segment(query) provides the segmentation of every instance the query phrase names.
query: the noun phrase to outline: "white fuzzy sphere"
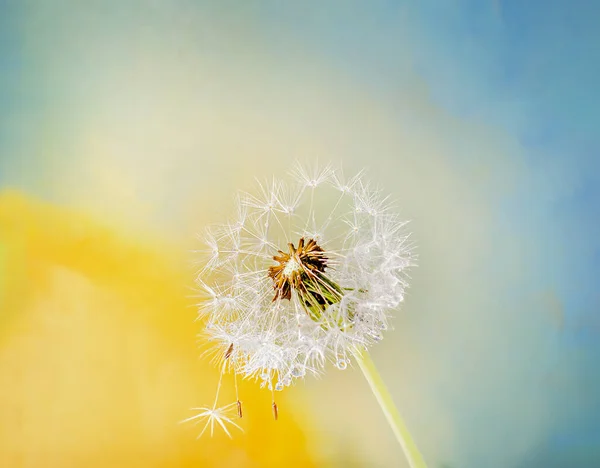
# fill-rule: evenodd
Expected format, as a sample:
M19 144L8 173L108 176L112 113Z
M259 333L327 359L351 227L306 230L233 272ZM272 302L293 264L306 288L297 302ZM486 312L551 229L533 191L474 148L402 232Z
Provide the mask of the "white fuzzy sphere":
M298 166L287 181L276 180L259 185L257 193L240 195L237 200L235 216L230 222L209 228L203 238L202 265L197 281L202 291L199 311L206 324L205 332L218 359L228 368L241 375L260 379L264 385L280 390L309 373L319 373L330 360L341 370L346 367L355 353L381 340L391 314L401 303L407 286L406 271L414 262L404 222L393 213L387 198L369 186L359 174L346 180L341 172L328 168L311 170ZM288 242L298 246L299 238L314 239L323 250L328 262L324 274L344 290L342 300L327 307L319 319L311 318L293 289L291 299L274 298L274 282L268 275L269 267L277 263L273 258L280 250L288 252ZM297 266L291 264L286 267L291 271Z

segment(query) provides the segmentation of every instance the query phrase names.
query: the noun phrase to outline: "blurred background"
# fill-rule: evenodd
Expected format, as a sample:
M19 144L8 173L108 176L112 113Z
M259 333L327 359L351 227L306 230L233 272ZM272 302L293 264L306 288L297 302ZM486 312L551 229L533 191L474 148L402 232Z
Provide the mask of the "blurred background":
M342 164L348 173L366 167L370 178L394 196L412 227L420 259L406 303L373 356L430 467L461 468L600 467L600 290L598 286L600 251L600 143L597 130L600 117L599 5L589 2L493 0L276 2L272 1L143 1L0 1L0 467L260 467L264 466L405 467L404 458L358 369L332 370L321 380L310 379L280 396L280 422L271 421L269 392L244 384L244 434L195 440L199 427L176 424L213 396L218 373L198 356L193 290L195 236L205 225L230 215L236 190L253 188L255 178L285 175L294 161Z

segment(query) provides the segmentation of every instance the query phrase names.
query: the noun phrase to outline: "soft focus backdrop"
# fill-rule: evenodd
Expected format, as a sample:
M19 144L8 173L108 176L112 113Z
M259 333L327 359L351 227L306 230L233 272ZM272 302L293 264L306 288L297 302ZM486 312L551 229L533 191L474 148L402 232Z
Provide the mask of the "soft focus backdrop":
M251 410L244 435L194 441L196 428L176 424L214 391L217 373L197 357L192 292L194 233L230 214L235 190L252 188L254 178L285 174L294 160L341 164L349 172L368 167L371 179L393 194L412 226L420 257L406 304L374 356L430 467L517 468L588 467L600 465L599 291L597 284L600 249L599 94L599 6L583 1L377 1L279 2L257 1L9 1L0 2L0 445L1 467L291 466L404 467L402 455L358 370L332 370L321 380L310 380L281 397L282 421L270 421L269 395L249 385L245 391Z

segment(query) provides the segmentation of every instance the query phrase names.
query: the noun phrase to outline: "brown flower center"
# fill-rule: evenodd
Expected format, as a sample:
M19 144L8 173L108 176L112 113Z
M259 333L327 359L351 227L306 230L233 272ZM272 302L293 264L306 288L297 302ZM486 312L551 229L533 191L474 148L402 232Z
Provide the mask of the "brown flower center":
M291 299L291 289L297 290L309 306L313 299L322 305L326 301L319 292L320 288L318 285L323 282L323 274L327 265L328 259L323 250L314 239L310 239L305 244L305 238L300 238L297 249L292 242L288 244L289 254L279 250L277 255L272 258L280 264L269 267L268 276L273 280L275 293L273 300L282 299Z

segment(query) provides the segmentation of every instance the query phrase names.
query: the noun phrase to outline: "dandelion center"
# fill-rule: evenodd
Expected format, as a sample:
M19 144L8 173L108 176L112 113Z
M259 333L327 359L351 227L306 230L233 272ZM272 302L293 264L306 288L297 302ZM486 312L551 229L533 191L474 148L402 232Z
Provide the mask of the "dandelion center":
M327 266L328 258L323 250L314 239L309 239L307 243L303 237L299 240L297 249L293 243L288 243L288 253L279 250L277 255L273 256L273 260L277 261L278 265L271 266L268 270L268 276L272 279L275 292L273 300L284 299L291 300L292 291L296 291L306 305L310 306L315 302L322 304L327 302L323 296L322 286L326 277L324 273Z
M302 267L299 261L298 261L294 258L290 258L290 259L286 264L284 269L283 270L282 274L287 277L291 277L294 273L300 271Z

